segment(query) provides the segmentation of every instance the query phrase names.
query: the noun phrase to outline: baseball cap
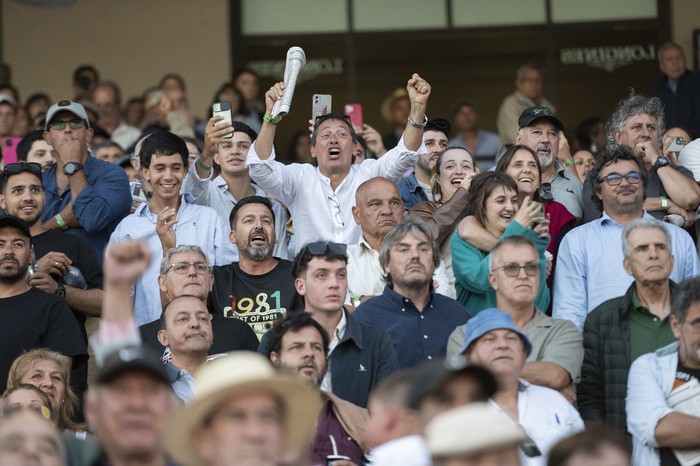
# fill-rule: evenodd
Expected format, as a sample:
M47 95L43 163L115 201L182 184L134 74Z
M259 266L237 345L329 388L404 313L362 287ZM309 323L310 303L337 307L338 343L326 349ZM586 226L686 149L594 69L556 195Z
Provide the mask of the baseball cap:
M19 218L15 216L9 215L0 216L0 228L11 227L17 229L21 231L23 235L27 236L31 240L32 236L29 227L26 222Z
M48 130L48 127L55 115L59 112L69 112L80 118L86 122L89 129L90 125L90 122L84 107L80 104L69 100L64 99L56 103L50 107L46 115L45 130Z
M526 351L526 355L529 356L532 350L532 344L524 333L518 328L509 314L502 310L495 308L490 308L482 311L468 321L465 333L465 340L459 354L462 354L468 349L471 344L486 334L494 330L503 329L509 330L519 335L524 345Z
M0 104L2 104L6 103L10 105L15 108L17 108L17 103L14 98L6 94L4 94L0 93Z
M170 381L165 366L160 360L159 354L147 348L140 346L128 346L117 350L107 355L97 375L97 383L101 385L108 383L120 375L131 372L140 372L145 373L165 384L170 386Z
M564 125L558 116L552 112L549 108L542 106L534 106L526 109L522 112L518 120L519 128L527 127L534 121L538 119L546 119L552 122L560 131L564 129Z

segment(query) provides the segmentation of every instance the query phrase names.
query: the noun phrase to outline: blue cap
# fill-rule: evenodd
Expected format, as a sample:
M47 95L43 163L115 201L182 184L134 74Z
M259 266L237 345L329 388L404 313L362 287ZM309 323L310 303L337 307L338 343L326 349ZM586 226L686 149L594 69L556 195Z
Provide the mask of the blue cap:
M504 329L512 331L519 335L522 341L526 351L526 356L529 356L532 350L532 345L527 337L516 325L512 317L504 311L496 308L490 308L482 311L468 321L465 333L465 340L459 354L463 354L471 344L484 335L494 330L500 329Z

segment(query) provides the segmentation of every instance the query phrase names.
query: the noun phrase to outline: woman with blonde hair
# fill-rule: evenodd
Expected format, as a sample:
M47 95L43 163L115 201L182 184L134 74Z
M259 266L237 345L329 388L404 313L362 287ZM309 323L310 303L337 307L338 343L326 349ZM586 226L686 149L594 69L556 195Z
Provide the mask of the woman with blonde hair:
M78 399L70 386L70 373L69 358L57 352L48 349L41 348L31 350L17 357L10 368L7 383L7 391L20 384L29 384L35 386L45 393L49 399L58 428L76 432L84 431L84 426L76 421L75 417L78 406Z

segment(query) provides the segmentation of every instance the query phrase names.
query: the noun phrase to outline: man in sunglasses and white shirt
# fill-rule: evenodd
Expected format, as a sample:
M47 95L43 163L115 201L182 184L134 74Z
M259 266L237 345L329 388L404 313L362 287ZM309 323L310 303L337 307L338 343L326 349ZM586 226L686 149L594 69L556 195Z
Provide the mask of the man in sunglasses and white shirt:
M623 266L623 252L620 246L624 227L633 220L640 218L655 218L644 210L644 195L647 182L646 172L641 161L630 147L622 145L613 147L598 154L596 163L588 176L591 180L596 203L602 208L603 213L600 218L573 229L564 236L559 249L554 283L553 306L553 317L571 320L581 332L588 314L601 303L618 296L632 284L634 278L627 273ZM679 283L700 273L700 264L694 243L688 233L672 224L666 224L674 257L674 264L670 279Z
M254 181L290 208L294 220L296 253L305 244L320 239L353 245L359 241L361 233L360 227L353 220L351 209L355 202L355 191L360 184L373 177L383 176L396 183L426 150L422 144L423 129L427 121L425 110L431 89L430 85L417 74L413 74L406 85L411 104L411 109L404 135L396 148L389 151L379 159L365 160L361 165L352 165L352 159L356 134L347 116L335 114L323 115L316 118L311 139L311 153L318 163L318 168L308 164L285 165L275 160L273 145L276 127L282 118L273 118L272 111L274 104L282 98L285 86L283 82L277 83L265 93L266 109L261 130L258 137L248 153L246 164Z
M518 328L525 334L533 346L523 370L521 377L531 383L551 388L559 391L570 401L576 397L573 386L578 380L584 354L582 336L571 322L563 319L553 319L534 306L539 287L539 265L538 252L531 240L522 236L511 236L500 240L491 251L489 281L496 294L496 304L499 309L509 314ZM450 336L447 348L448 357L456 356L463 347L467 324L457 327Z
M90 157L88 149L92 141L93 132L84 107L77 103L67 100L61 100L48 109L44 134L44 139L53 149L56 164L42 175L46 201L41 219L45 227L56 230L62 230L80 237L92 245L101 261L105 246L112 232L120 221L128 214L132 202L128 179L123 169L116 165Z

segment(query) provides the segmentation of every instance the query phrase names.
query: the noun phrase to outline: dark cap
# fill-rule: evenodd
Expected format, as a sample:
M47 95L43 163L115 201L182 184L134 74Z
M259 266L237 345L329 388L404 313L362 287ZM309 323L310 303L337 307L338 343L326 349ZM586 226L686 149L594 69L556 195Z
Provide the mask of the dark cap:
M452 131L452 127L450 121L443 117L435 117L427 121L426 125L423 129L423 131L438 131L443 132L448 139Z
M564 125L557 115L552 112L549 108L542 106L534 106L526 109L522 112L518 120L519 128L527 127L536 120L541 119L546 119L552 122L560 131L564 130Z
M24 235L30 239L30 244L32 236L29 227L26 222L19 218L11 215L4 215L0 217L0 228L11 227L20 230Z
M425 362L414 369L414 378L415 382L409 390L407 404L412 409L419 409L423 401L427 398L434 396L452 380L460 376L465 376L474 380L478 386L484 401L492 396L497 391L497 383L493 375L485 368L473 365L467 365L463 360L455 361L449 361L445 359L439 359Z
M165 384L170 385L169 377L168 377L165 366L161 361L158 354L147 348L139 346L130 346L116 350L106 357L102 366L99 370L97 376L97 383L101 385L106 384L122 374L133 372L138 372L145 373Z

